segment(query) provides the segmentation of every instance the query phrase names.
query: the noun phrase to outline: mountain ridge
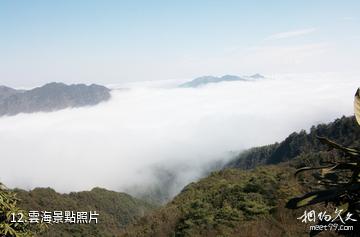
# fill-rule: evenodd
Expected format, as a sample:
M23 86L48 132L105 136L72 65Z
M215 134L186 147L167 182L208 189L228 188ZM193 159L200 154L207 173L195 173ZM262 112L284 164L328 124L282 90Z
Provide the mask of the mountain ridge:
M326 150L327 146L323 145L317 138L317 136L323 136L335 141L346 146L353 146L360 147L360 127L358 126L354 116L346 117L342 117L331 122L332 123L315 125L311 127L309 133L304 130L292 133L282 141L279 143L275 143L259 147L254 147L241 152L231 161L226 166L226 168L252 169L260 165L274 165L291 160L305 152L312 152L314 153Z
M187 88L194 88L198 87L203 86L210 83L216 83L234 81L241 81L245 82L257 80L264 79L265 77L258 73L250 76L244 76L242 77L234 75L225 75L220 77L212 76L204 76L196 78L192 80L179 85L178 87Z
M0 117L5 115L9 116L16 115L20 113L49 112L55 111L67 108L71 108L96 105L101 102L109 100L111 96L110 89L106 88L106 87L94 84L89 85L81 84L77 84L67 85L63 83L53 82L28 90L18 90L4 86L0 86Z

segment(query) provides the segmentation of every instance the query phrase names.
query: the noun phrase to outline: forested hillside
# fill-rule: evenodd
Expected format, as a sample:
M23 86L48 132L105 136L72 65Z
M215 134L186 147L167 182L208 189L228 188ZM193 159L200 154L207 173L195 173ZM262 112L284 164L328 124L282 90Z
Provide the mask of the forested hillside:
M142 218L134 224L126 228L122 236L242 236L246 237L265 236L308 236L309 230L307 225L296 219L303 214L304 208L294 211L289 210L284 208L286 202L290 198L310 190L317 189L318 185L315 178L316 173L305 173L300 175L299 179L294 179L295 168L311 164L315 164L334 159L342 159L342 153L331 151L316 138L316 136L325 136L345 145L354 147L359 146L360 130L356 124L354 117L343 117L329 124L322 124L311 128L310 133L303 131L291 134L283 142L261 147L253 148L240 154L222 170L214 173L198 182L190 184L172 201L162 208ZM318 236L338 236L333 232L326 231ZM323 210L330 207L318 205L314 209Z
M282 203L292 195L299 194L301 188L291 176L292 171L285 168L272 166L267 168L260 168L253 171L243 171L235 169L229 169L213 173L208 177L189 185L172 201L163 208L143 218L136 224L127 228L122 236L200 236L265 236L257 234L268 232L273 236L280 236L285 219L284 221L270 215L277 215L293 219L295 218L294 214L281 208ZM290 233L295 230L289 230ZM262 232L258 231L262 228ZM273 228L270 227L275 224Z
M61 236L95 236L114 236L118 235L121 229L136 218L144 215L155 207L124 193L114 192L99 188L95 188L90 191L76 192L68 194L60 194L49 188L37 188L31 191L14 190L20 200L19 207L27 212L30 211L53 211L57 210L66 211L96 211L99 213L98 220L98 224L54 224L50 225L46 232L39 235L52 237Z
M304 130L290 134L284 141L265 146L252 148L239 154L236 158L227 165L226 167L247 169L266 164L277 164L281 162L285 162L293 159L301 155L318 153L327 150L327 146L323 145L316 136L326 137L346 146L359 147L360 145L360 126L357 125L355 118L353 116L349 117L344 117L337 119L333 122L328 124L322 124L311 127L309 134Z

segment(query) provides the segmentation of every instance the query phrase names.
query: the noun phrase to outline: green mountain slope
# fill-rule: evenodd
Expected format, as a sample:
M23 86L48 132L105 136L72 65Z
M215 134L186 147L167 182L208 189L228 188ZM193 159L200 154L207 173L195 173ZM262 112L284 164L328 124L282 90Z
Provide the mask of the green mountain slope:
M292 236L307 236L304 228L294 221L301 212L293 212L284 209L283 205L288 198L301 193L304 188L296 182L293 176L294 169L283 167L270 166L248 171L236 169L228 169L213 173L208 177L189 185L172 201L164 207L149 215L140 219L137 223L128 227L121 236L154 236L158 237L165 236L242 236L284 236L288 234Z
M57 224L49 225L48 230L39 236L117 236L122 229L133 220L144 215L155 207L124 193L120 193L99 188L95 188L90 191L76 192L68 194L60 194L49 188L37 188L31 191L15 190L17 197L21 200L18 206L26 212L31 211L55 211L59 210L64 211L96 211L99 213L98 220L98 224Z
M333 122L328 124L322 124L312 127L308 134L304 129L300 133L295 132L290 135L282 142L260 147L253 148L246 151L242 152L231 162L226 166L232 168L239 168L246 169L253 168L259 165L270 164L277 164L281 162L285 162L293 159L303 154L316 153L327 151L328 147L320 143L316 136L323 136L335 141L346 146L360 147L360 128L357 124L355 119L352 115L351 117L344 117L337 119Z
M304 209L291 211L284 208L286 201L290 198L311 190L319 188L315 178L317 173L304 173L296 180L294 176L295 168L318 163L335 159L342 159L342 154L335 151L329 151L327 146L321 144L315 136L326 136L342 144L355 147L359 146L360 130L356 124L354 117L344 117L329 124L325 124L312 127L309 134L304 131L292 134L280 143L250 149L240 154L224 170L216 172L198 182L190 184L177 196L172 201L162 208L144 217L124 230L122 236L226 236L230 237L241 236L251 237L260 236L308 236L309 229L307 225L296 219L303 214ZM324 232L321 236L336 236L335 232ZM329 207L319 206L313 208L323 210Z

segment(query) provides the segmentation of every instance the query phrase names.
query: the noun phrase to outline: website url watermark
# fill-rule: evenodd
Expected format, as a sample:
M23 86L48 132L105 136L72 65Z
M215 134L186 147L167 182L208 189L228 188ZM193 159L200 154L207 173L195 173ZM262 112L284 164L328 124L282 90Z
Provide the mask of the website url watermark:
M350 231L354 230L354 226L348 224L353 223L359 221L354 218L352 213L348 212L344 212L343 209L338 209L336 208L334 212L330 214L325 211L319 212L314 211L316 210L305 210L302 216L296 218L303 223L315 223L309 226L310 231Z
M310 231L316 231L314 230L323 231L351 231L353 230L353 226L349 225L340 225L336 223L330 223L326 225L313 225L309 227Z

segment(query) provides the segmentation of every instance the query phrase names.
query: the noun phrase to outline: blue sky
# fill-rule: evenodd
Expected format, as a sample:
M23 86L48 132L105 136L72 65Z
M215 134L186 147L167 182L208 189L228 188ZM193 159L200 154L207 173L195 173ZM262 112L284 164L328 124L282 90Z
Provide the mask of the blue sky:
M356 1L256 1L127 1L24 1L0 0L0 84L20 87L34 86L53 81L62 81L68 83L76 83L81 82L106 84L133 81L175 79L189 79L203 75L244 74L261 73L265 74L357 71L360 54L360 18L360 3Z

